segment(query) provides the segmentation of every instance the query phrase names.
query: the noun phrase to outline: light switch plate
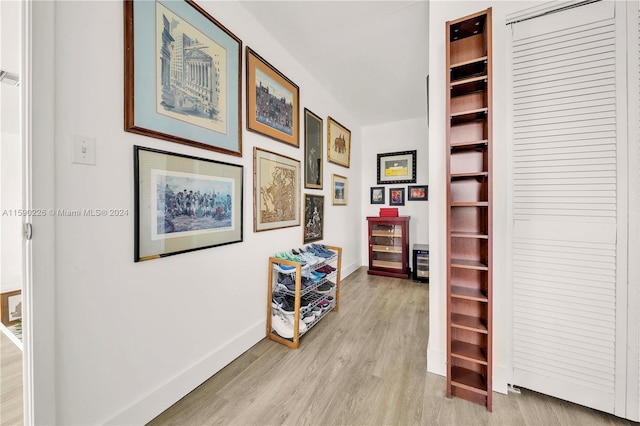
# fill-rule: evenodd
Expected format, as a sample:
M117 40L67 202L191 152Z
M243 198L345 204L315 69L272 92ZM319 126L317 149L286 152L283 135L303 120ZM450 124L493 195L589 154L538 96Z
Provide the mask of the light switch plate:
M73 135L73 149L72 162L77 164L96 165L96 151L95 138L78 135Z

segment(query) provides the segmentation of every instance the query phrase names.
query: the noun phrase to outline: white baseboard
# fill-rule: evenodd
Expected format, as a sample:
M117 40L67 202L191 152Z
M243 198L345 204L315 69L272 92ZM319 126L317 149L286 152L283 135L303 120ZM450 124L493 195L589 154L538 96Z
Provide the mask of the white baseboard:
M360 261L355 261L357 262L354 262L350 265L346 267L342 267L341 276L341 280L343 280L362 266Z
M222 345L200 361L178 374L109 419L99 423L110 425L139 424L145 424L161 413L223 368L265 337L265 321L260 321L240 335Z

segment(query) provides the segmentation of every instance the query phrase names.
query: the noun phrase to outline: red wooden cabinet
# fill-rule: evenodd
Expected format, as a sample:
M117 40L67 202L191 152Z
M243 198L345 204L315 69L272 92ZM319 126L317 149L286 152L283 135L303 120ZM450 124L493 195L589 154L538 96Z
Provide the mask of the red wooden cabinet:
M368 274L379 275L409 279L409 238L408 227L410 216L400 216L398 217L367 217L368 225L369 259L369 265Z

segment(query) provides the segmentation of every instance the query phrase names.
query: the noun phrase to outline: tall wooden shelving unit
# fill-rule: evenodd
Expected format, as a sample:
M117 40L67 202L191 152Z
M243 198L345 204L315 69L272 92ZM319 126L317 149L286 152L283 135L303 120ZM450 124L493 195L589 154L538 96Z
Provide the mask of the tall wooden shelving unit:
M447 397L455 396L481 404L492 410L492 62L491 8L483 11L446 23L447 127L447 204L448 210L447 235Z

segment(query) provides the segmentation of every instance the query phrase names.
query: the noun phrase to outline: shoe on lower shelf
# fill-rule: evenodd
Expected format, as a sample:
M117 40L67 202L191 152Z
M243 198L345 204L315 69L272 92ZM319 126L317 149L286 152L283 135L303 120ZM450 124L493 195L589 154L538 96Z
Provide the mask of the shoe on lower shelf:
M333 287L329 285L328 282L325 282L317 287L315 291L318 293L325 294L330 292L332 288Z
M279 335L284 338L290 339L294 337L293 327L292 323L287 319L278 311L274 311L272 315L271 322L271 326L275 332Z

